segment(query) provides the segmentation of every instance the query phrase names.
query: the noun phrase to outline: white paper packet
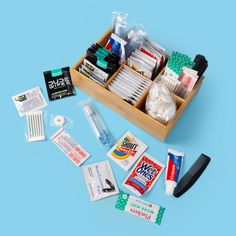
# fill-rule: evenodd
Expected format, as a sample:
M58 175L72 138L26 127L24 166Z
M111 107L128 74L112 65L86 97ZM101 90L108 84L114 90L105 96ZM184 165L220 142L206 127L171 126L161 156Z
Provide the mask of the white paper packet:
M25 91L14 96L12 96L12 99L15 105L20 117L24 116L27 113L32 111L36 111L41 109L47 106L47 103L44 97L40 88L41 87L35 87L35 88Z
M119 193L119 190L113 173L110 165L109 161L105 160L107 161L103 161L87 165L82 168L86 185L88 190L91 201L94 201L102 199Z
M65 128L61 128L51 137L51 141L55 143L58 148L62 150L65 154L76 166L80 166L85 161L89 158L90 154L83 149L64 129Z

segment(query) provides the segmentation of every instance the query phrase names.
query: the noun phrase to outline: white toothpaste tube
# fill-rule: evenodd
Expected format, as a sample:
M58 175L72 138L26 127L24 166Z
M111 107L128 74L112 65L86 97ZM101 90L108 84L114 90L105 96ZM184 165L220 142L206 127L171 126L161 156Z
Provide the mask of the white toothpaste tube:
M183 161L184 153L172 149L168 149L167 165L166 172L165 182L166 186L166 191L165 191L167 195L172 196L175 188L179 179L181 169Z

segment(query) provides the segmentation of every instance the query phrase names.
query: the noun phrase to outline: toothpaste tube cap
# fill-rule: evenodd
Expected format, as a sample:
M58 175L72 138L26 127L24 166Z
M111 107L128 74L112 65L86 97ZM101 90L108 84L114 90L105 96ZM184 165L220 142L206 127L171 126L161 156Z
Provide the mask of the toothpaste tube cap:
M166 181L166 186L165 193L170 196L173 196L173 193L176 186L176 183L173 181Z

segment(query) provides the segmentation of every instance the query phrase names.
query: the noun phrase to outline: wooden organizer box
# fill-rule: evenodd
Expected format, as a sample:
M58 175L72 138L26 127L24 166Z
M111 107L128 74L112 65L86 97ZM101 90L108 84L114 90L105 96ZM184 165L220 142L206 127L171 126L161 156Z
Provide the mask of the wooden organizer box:
M200 78L194 88L185 100L174 94L172 95L175 100L177 105L177 111L175 117L165 125L156 120L145 113L145 103L148 90L135 105L131 105L114 94L107 89L108 85L116 76L123 67L126 67L133 71L132 69L126 66L124 62L114 74L113 76L109 78L104 87L89 79L78 71L79 66L82 64L83 60L86 56L86 53L71 69L71 75L73 83L77 87L112 109L143 129L164 142L168 134L182 114L189 103L199 89L205 76L203 76ZM112 29L110 29L96 42L102 46L105 46L112 32ZM164 70L164 68L159 74L155 80L160 77ZM142 77L148 80L148 78Z

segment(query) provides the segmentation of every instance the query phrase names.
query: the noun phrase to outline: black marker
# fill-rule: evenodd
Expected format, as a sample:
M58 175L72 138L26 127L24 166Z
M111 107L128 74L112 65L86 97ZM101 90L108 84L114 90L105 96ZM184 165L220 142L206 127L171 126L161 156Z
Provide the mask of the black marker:
M181 179L178 183L174 191L173 195L178 198L179 197L192 187L193 183L194 184L204 171L209 163L211 159L207 156L205 154L201 154L199 157L191 167L188 171Z

